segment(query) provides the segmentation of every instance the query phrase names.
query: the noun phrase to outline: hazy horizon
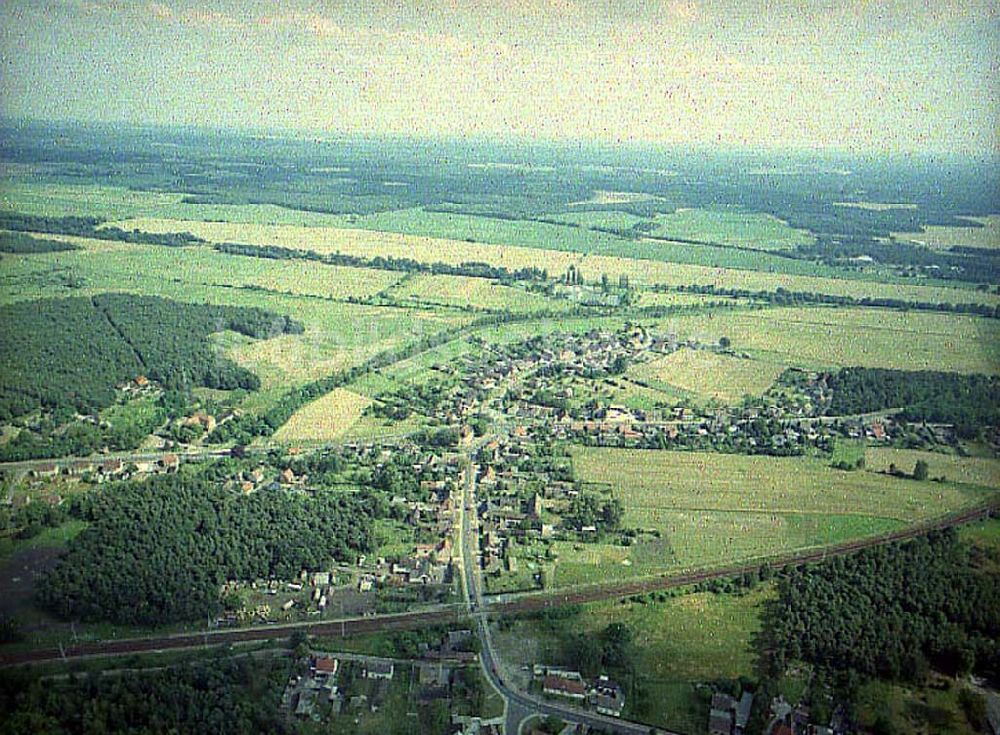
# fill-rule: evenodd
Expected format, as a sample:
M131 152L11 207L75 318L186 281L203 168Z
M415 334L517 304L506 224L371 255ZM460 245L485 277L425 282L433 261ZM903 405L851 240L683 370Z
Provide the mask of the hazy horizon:
M376 3L361 10L336 3L227 2L87 0L11 1L0 8L0 98L4 117L42 120L185 126L306 134L527 140L537 142L719 147L731 149L997 153L1000 94L996 80L1000 26L997 4L989 0L920 4L855 0L843 3L677 0L625 8L602 0L480 3Z

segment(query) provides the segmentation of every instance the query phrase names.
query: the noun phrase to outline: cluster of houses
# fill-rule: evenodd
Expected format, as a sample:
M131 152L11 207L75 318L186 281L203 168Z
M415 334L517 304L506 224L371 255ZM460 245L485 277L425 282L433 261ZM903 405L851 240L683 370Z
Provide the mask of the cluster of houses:
M750 717L754 695L744 690L738 699L724 692L715 692L712 697L709 716L708 731L709 735L744 735Z
M542 693L547 696L585 704L600 714L616 717L621 717L625 704L624 690L616 683L603 675L589 681L585 679L579 672L551 666L535 665L533 672L536 679L540 681Z
M765 730L766 735L845 735L856 730L848 718L846 709L841 704L834 708L828 724L814 724L811 709L803 701L796 706L791 705L783 697L779 696L770 701L769 720Z
M281 707L287 713L299 719L310 719L319 723L325 714L339 715L346 707L355 711L365 708L375 713L387 697L390 685L395 673L395 663L390 660L366 657L361 657L360 661L344 661L339 657L323 654L317 654L309 657L308 670L304 673L291 676L282 694ZM353 668L351 680L360 675L360 679L372 682L363 693L350 695L338 685L339 675L345 666Z

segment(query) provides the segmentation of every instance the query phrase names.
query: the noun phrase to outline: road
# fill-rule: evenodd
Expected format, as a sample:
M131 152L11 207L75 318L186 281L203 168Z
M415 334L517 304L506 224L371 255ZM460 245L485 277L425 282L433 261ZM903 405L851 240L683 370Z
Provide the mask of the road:
M474 461L475 447L482 446L483 440L467 451L468 462L460 505L461 564L462 568L463 596L480 642L480 661L483 672L489 683L505 699L505 735L519 735L522 724L530 717L540 715L556 717L566 722L577 723L623 735L647 735L655 730L648 725L606 716L574 707L544 700L516 689L505 681L503 664L494 647L483 597L475 491L477 467ZM666 730L655 729L657 733L677 735Z

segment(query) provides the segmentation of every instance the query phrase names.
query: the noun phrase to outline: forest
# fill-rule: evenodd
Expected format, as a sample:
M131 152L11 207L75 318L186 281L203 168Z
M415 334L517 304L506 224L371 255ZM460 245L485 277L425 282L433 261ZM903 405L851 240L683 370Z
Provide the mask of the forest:
M130 734L167 733L199 735L203 733L236 734L255 732L290 733L295 731L280 715L278 698L289 664L282 658L233 657L209 660L126 674L81 674L66 680L54 680L37 677L29 670L4 670L0 677L0 735L20 735L24 733L63 735L114 733Z
M791 661L803 660L836 672L849 672L895 680L919 681L932 668L949 675L963 675L973 672L1000 682L1000 574L972 563L970 546L959 541L956 533L950 529L901 543L876 547L814 565L796 567L782 575L778 585L778 599L765 610L763 648L768 652L774 673L781 673Z
M104 294L92 298L80 297L23 302L0 307L0 337L6 348L0 358L0 420L6 421L42 408L70 418L73 412L92 413L115 402L116 386L144 374L169 389L199 386L227 389L241 388L253 390L260 386L257 376L216 354L206 336L227 328L258 339L302 331L302 325L290 319L256 308L214 306L182 303L156 297L121 294Z
M0 231L0 252L16 254L35 254L49 252L69 251L79 249L76 245L66 242L40 238L21 232Z
M996 376L972 375L935 371L907 371L872 368L852 367L822 375L833 394L828 410L829 415L843 415L872 412L887 409L898 409L898 416L904 420L954 424L960 437L971 438L983 427L1000 425L1000 380Z
M371 521L383 512L380 499L360 494L324 493L308 496L268 487L249 495L236 495L205 479L174 474L155 477L143 482L119 483L91 494L73 511L91 524L71 544L56 566L41 578L37 590L39 603L65 619L151 625L204 619L220 612L219 589L224 581L233 579L292 578L304 569L317 570L327 568L335 561L353 561L358 553L372 550Z

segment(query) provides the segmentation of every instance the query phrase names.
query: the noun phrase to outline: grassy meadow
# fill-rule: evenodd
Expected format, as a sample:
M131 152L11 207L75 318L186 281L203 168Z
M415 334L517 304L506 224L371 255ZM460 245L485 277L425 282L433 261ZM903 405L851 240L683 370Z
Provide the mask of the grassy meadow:
M659 532L659 537L644 535L632 546L622 546L614 538L602 543L557 542L551 585L557 587L593 583L760 558L888 532L981 502L991 496L990 490L975 486L887 477L871 471L842 471L831 468L827 460L701 453L578 447L572 451L575 475L595 491L608 492L621 501L625 509L624 526Z
M758 395L766 391L783 371L784 365L758 360L744 359L703 350L682 349L649 362L634 365L628 372L631 377L653 386L662 385L689 393L702 400L714 400L726 403L738 402L745 394Z
M744 270L741 266L715 267L709 265L649 260L645 244L626 242L629 248L623 253L606 254L598 250L584 253L534 247L531 240L514 240L514 244L463 241L458 234L426 228L401 231L355 229L344 227L277 225L231 222L204 222L162 218L142 217L114 223L126 229L138 228L150 232L188 231L212 242L235 242L365 256L408 257L424 262L442 262L457 264L467 261L479 261L509 268L535 267L547 269L550 275L561 275L571 264L580 268L587 280L596 280L603 272L614 278L626 274L635 284L711 285L758 290L774 290L780 287L790 290L857 297L894 298L919 301L999 304L1000 296L969 289L907 283L885 283L869 280L789 274L780 266L791 261L780 257L775 272ZM752 261L764 254L750 252L740 255ZM551 228L588 233L581 229L546 225ZM676 250L698 246L676 244ZM476 218L489 224L499 221ZM543 244L547 241L540 237L535 240Z

